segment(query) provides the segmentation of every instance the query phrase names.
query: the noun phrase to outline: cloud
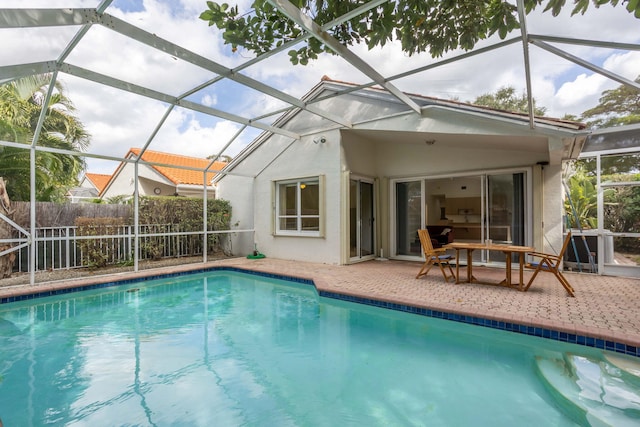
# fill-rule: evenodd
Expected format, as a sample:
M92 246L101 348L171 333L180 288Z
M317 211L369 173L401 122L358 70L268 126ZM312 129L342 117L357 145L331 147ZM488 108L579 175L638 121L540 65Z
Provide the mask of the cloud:
M216 73L127 38L106 28L94 25L67 59L68 63L133 83L141 87L176 97L201 84L217 77ZM69 96L77 107L77 114L92 135L91 153L122 157L130 147L141 147L147 143L170 107L167 103L60 73L59 78L67 87ZM222 41L218 30L197 18L207 5L203 0L137 0L127 2L115 0L105 12L193 52L204 61L212 60L231 70L254 56L241 49L234 54ZM510 46L394 81L395 85L407 92L463 101L468 101L504 86L514 86L520 93L526 90L525 70L521 44L517 43ZM531 84L538 106L547 107L549 116L577 115L594 106L603 90L615 88L620 84L530 44ZM639 43L638 21L621 6L596 8L591 5L587 14L571 17L569 4L557 18L537 10L527 17L527 28L531 34L552 35L562 38L598 39L622 43ZM151 142L150 149L203 157L217 153L242 126L175 106ZM326 75L333 79L363 84L371 79L337 56L323 55L306 66L292 66L285 51L240 72L295 97L303 96ZM3 57L10 58L10 65L56 59L80 27L52 27L2 30L8 42L3 45ZM234 113L249 119L282 108L284 104L275 98L225 79L187 98L203 105ZM386 78L414 68L434 64L464 52L451 52L435 60L427 54L409 56L402 52L396 41L370 51L364 46L353 46L352 50ZM640 53L589 47L564 43L553 43L557 47L633 80L640 71ZM2 7L96 7L96 0L15 0L2 0ZM260 130L248 128L231 147L230 156L246 145ZM89 168L103 168L103 163L89 158ZM239 11L248 11L252 0L242 0ZM500 40L496 36L478 44L485 47ZM108 162L109 174L114 168L114 162Z
M217 97L210 94L206 94L202 97L201 101L203 105L211 107L217 104Z
M554 95L554 99L551 100L554 111L564 111L568 112L573 111L578 115L597 104L603 92L617 87L621 84L606 77L600 74L592 73L581 73L572 80L562 83ZM638 76L633 73L640 73L640 53L636 52L632 52L624 54L615 53L608 57L605 61L603 68L628 79L633 80Z

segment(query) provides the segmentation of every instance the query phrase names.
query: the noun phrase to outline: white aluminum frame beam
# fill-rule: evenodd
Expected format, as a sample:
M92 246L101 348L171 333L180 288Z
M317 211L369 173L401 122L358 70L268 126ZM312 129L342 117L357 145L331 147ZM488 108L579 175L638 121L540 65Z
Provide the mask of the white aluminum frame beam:
M114 156L81 152L50 147L36 146L36 151L67 155L82 157L86 157L119 162L134 163L135 159L130 159ZM157 162L148 162L143 160L139 163L148 165L169 167L171 168L198 171L203 171L203 169L179 165L168 164ZM31 146L24 144L0 140L0 146L4 146L28 150ZM226 173L226 174L234 176L249 177L253 177L253 175L239 174L234 172ZM211 168L208 172L219 172Z
M517 0L517 9L519 17L522 42L524 66L525 72L525 79L527 95L527 101L529 113L529 126L531 129L535 129L535 119L534 102L532 92L530 58L528 42L528 33L526 19L526 14L523 0Z
M0 141L0 145L30 150L31 201L35 201L35 158L38 151L134 163L136 183L138 178L138 165L144 164L200 171L206 176L207 172L220 172L211 169L215 162L248 126L292 138L289 144L276 158L302 136L275 126L264 125L259 120L300 109L324 118L335 124L329 128L352 127L357 125L332 112L325 111L313 105L317 102L378 85L409 107L405 114L425 114L432 108L450 108L437 102L421 107L411 98L399 90L389 82L518 42L522 43L529 112L529 125L532 129L538 123L545 134L568 133L534 117L529 50L529 43L613 80L640 90L640 84L588 62L550 44L556 43L625 50L640 50L640 44L599 41L530 34L527 27L523 0L516 0L520 24L520 36L401 73L390 77L385 77L333 37L326 32L332 28L388 1L384 0L373 0L321 26L286 0L268 0L275 8L306 30L297 39L289 41L232 69L193 52L105 12L114 0L101 0L97 8L53 9L0 9L0 28L79 26L78 30L56 60L27 64L0 66L0 85L24 76L51 73L52 78L45 100L45 106L52 95L59 71L168 104L168 108L150 135L137 159L130 159L37 146L37 141L43 125L46 109L40 114L34 137L30 144L23 144ZM66 63L67 58L91 28L96 24L145 45L213 73L213 77L193 87L177 97ZM299 99L240 73L245 69L305 41L314 36L359 71L371 78L371 82L310 100ZM211 116L241 124L242 128L234 135L204 169L171 165L145 161L141 158L176 105ZM224 79L229 79L241 85L286 103L287 107L249 119L186 100L190 96ZM203 209L204 245L207 243L206 202ZM34 230L35 212L31 211L31 230ZM138 269L138 247L136 247L135 269ZM139 232L136 218L136 246ZM568 132L577 137L584 132ZM30 268L32 284L35 268ZM206 200L207 186L205 182L203 192ZM507 117L497 119L512 122ZM230 175L247 176L231 172ZM31 241L33 250L36 241Z
M313 35L309 33L303 33L301 36L293 40L286 42L281 45L276 47L261 55L251 59L232 70L235 72L239 71L264 60L276 54L291 48L301 42L313 37ZM373 0L358 7L351 11L346 13L338 18L331 21L325 24L320 27L323 32L333 27L351 19L367 11L384 3L388 2L388 0Z
M249 77L238 73L224 66L146 31L106 13L100 13L93 9L5 9L0 11L0 28L82 25L100 24L106 28L158 50L229 79L257 91L347 127L352 125L342 117L314 107L308 107L299 99Z
M62 72L89 80L125 91L167 103L177 105L192 110L238 123L247 125L290 137L299 139L299 135L286 130L277 128L233 114L227 112L186 100L181 100L174 96L147 88L102 74L93 71L69 64L65 64L59 65Z
M78 77L128 92L170 104L176 105L212 116L279 134L296 139L300 138L298 134L282 129L267 125L253 119L249 119L189 101L180 99L174 96L150 89L80 67L66 63L58 64L54 61L47 61L43 62L0 67L0 79L14 77L11 79L37 74L52 73L58 70L67 74Z
M461 60L494 50L516 43L520 42L521 38L520 36L496 43L492 45L458 55L407 71L386 78L387 81L393 81L398 79L407 77ZM345 89L334 93L318 97L313 100L313 102L318 102L374 86L376 82L370 82L368 83L351 87Z
M320 27L316 22L287 0L267 0L282 13L331 49L361 72L367 76L417 113L421 112L419 105L415 103L412 99L390 83L376 70Z
M610 79L618 82L624 85L630 86L640 90L640 83L635 82L617 74L607 70L575 56L549 44L539 39L532 39L531 43L547 51L567 60L575 63L581 66L604 76Z
M308 111L314 114L347 127L351 127L350 123L341 117L316 108L307 106L297 98L251 78L233 71L224 66L175 44L107 14L100 16L100 24L114 31L146 45L188 62L245 86L274 98Z
M533 34L529 34L529 41L537 40L555 43L578 45L590 47L594 47L627 50L640 50L640 44L604 41L582 39L578 39L562 37Z

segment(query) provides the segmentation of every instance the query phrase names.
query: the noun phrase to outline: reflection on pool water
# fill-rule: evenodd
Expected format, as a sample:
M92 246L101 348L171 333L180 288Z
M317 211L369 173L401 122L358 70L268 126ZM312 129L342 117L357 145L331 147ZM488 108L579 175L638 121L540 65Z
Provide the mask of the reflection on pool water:
M640 397L633 375L606 360L601 350L319 297L313 286L236 272L217 271L0 305L0 416L5 426L52 425L317 426L544 426L598 425L601 419L613 425L640 425Z

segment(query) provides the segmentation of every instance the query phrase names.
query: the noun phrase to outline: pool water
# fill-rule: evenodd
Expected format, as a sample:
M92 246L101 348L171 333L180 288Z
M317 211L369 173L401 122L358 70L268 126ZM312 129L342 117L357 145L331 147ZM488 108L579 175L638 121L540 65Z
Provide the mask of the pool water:
M536 357L563 352L578 352L597 358L599 350L501 331L318 297L314 286L236 272L215 271L0 305L0 415L5 427L53 425L92 426L140 425L156 426L571 426L581 422L558 403L535 371Z

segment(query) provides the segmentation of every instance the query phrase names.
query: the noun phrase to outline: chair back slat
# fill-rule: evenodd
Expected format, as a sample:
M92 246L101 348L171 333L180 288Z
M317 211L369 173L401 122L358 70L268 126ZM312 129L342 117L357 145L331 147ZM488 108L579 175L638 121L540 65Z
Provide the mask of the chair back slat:
M534 252L529 255L536 258L540 258L540 262L529 262L524 266L535 270L529 281L523 290L526 291L530 288L535 279L540 272L548 272L553 274L571 297L575 297L575 292L572 286L564 276L560 268L564 255L571 240L571 231L569 231L565 239L562 247L560 251L557 255L535 252Z
M418 234L422 249L425 257L425 261L416 278L417 279L427 274L433 265L437 265L443 274L445 281L449 281L449 278L455 279L455 277L449 261L452 257L449 255L444 255L445 248L434 249L430 235L426 229L419 229ZM450 273L448 275L445 269L445 265Z
M419 229L418 231L419 239L421 243L422 248L425 255L432 255L434 254L434 250L430 236L428 230L424 229Z
M560 252L559 251L558 257L559 259L563 259L565 253L568 247L571 240L571 232L570 230L567 234Z

